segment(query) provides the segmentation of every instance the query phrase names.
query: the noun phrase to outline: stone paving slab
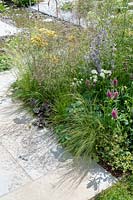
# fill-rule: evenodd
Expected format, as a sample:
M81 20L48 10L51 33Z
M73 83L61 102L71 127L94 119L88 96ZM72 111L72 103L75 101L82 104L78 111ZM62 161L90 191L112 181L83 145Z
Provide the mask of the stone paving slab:
M0 196L4 195L8 193L25 184L31 181L30 180L30 179L24 171L16 162L12 157L1 144L0 147Z
M3 23L0 19L0 37L2 37L14 35L18 33L19 31L17 28L4 22Z
M99 181L95 182L94 179L90 181L91 177L85 178L82 181L79 185L75 185L74 182L77 179L72 180L68 178L64 177L64 175L58 172L53 173L49 173L45 176L36 181L22 187L16 191L2 198L0 198L0 200L88 200L95 196L99 192L107 187L107 183L106 181L107 177L104 173L102 169L100 173L103 175L101 177L95 176L95 179L99 179ZM99 170L99 166L98 168L94 168L96 169L98 175ZM111 184L111 181L109 185L108 183L108 188ZM103 178L104 182L100 180Z
M38 130L34 127L30 127L26 124L17 124L13 123L9 125L2 131L5 135L1 136L0 140L4 146L8 150L27 173L34 180L46 174L51 170L55 170L59 164L59 157L61 153L61 148L59 148L57 144L52 141L53 137L52 137L47 129L39 130ZM15 119L19 119L18 117Z
M45 0L41 2L40 3L30 7L32 8L32 9L48 15L53 17L57 17L59 19L72 23L76 25L80 25L84 27L86 27L86 25L87 25L85 20L81 18L80 19L79 21L79 16L73 11L74 12L67 11L67 12L60 9L61 5L63 5L63 3L68 2L73 2L73 0L58 0L58 12L57 12L55 0L50 0L50 4L48 6L48 0Z
M12 83L16 80L15 76L14 75L13 70L9 71L3 72L0 72L0 98L2 98L6 95L7 91Z

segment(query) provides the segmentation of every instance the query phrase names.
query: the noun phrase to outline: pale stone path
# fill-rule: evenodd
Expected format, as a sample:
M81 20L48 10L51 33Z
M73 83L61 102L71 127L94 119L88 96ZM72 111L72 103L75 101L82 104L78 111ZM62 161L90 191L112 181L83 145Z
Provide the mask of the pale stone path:
M82 25L80 26L85 27L87 26L86 22L87 24L86 20L85 20L79 16L78 15L73 9L72 13L71 11L65 11L61 10L61 5L62 7L63 3L68 2L74 2L74 0L57 0L58 4L58 9L57 11L56 4L56 0L50 0L49 6L48 4L48 0L42 0L40 3L30 7L32 8L32 9L40 12L50 16L55 17L64 21L69 22L76 25Z
M6 36L13 35L19 32L20 30L13 26L5 23L5 22L0 21L0 37L5 37Z

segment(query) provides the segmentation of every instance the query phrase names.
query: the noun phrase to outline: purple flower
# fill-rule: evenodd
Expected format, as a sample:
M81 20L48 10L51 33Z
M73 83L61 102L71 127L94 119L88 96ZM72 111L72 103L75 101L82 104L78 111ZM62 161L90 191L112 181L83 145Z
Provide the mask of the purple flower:
M113 93L113 98L116 99L117 99L117 98L119 94L117 91Z
M113 96L112 92L110 91L107 92L107 97L111 99Z
M118 117L118 113L117 109L113 109L112 112L112 117L115 119L119 118Z
M113 86L115 86L115 88L118 84L118 80L115 78L112 82Z
M113 99L117 99L117 98L119 94L116 90L116 92L112 92L109 90L108 89L107 96L108 98Z

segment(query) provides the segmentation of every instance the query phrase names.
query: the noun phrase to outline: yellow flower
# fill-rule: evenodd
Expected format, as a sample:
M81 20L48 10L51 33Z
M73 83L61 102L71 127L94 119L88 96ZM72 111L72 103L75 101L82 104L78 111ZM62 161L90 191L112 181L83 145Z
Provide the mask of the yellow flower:
M129 29L127 29L126 32L127 36L133 36L133 31Z
M42 29L39 29L39 32L48 36L49 37L56 37L57 36L55 31L49 30L44 28L40 28Z
M128 34L129 36L133 36L133 31L129 31Z
M56 64L59 62L59 58L57 56L53 56L52 61L55 65Z
M39 47L48 46L48 42L45 40L39 35L35 36L31 38L31 43Z
M34 43L32 44L42 42L42 38L39 36L35 36L31 38L31 42Z
M39 31L40 32L44 33L46 30L45 28L40 28Z
M76 39L74 35L70 35L68 38L69 42L72 42L76 40L74 39Z
M43 46L48 46L48 42L45 40L43 40Z
M49 55L49 59L50 59L52 63L57 64L59 62L59 58L55 55Z

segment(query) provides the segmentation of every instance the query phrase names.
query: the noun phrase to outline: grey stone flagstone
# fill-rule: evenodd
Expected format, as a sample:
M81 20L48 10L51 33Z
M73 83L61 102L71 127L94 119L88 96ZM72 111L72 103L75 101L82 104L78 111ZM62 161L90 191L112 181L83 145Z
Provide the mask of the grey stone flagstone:
M19 32L21 31L17 28L4 22L3 23L0 19L0 37L2 37L14 35L18 33Z
M25 172L19 165L12 157L2 145L0 145L0 196L4 195L8 193L25 184L31 181L30 180L30 179Z
M48 0L42 0L40 3L30 7L32 8L32 9L48 15L65 21L68 22L72 23L76 25L81 25L82 27L86 27L86 25L87 25L85 20L84 19L79 17L78 14L73 11L74 12L68 11L67 12L60 9L60 7L64 4L62 3L69 2L75 2L72 0L57 0L58 4L58 10L56 6L56 2L55 0L51 0L49 1L50 3L48 4Z

